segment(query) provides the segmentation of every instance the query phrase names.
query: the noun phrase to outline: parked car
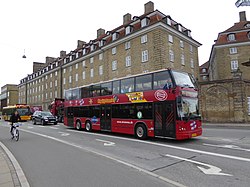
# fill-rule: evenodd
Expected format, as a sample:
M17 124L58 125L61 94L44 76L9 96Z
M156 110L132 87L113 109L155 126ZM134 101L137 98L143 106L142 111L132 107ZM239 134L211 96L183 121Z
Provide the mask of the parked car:
M56 126L57 122L57 118L54 116L53 116L51 112L47 111L35 111L32 116L32 120L34 125L38 123L43 124L41 125L51 124L55 124Z

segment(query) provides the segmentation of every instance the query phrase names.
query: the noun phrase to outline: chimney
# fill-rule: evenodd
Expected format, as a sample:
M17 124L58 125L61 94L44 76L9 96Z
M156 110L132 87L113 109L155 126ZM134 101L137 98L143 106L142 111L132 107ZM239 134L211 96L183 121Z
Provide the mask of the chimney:
M66 51L60 51L60 58L62 58L66 57Z
M77 42L77 47L78 49L83 47L84 44L86 44L86 42L79 40Z
M243 21L247 21L246 18L246 16L245 11L243 11L239 13L240 18L240 22Z
M124 15L123 18L123 25L124 25L128 24L131 20L131 14L128 13Z
M52 62L56 60L56 58L52 57L48 57L47 55L46 60L46 65L48 65Z
M101 37L100 36L105 34L105 30L101 28L97 30L97 38Z
M144 5L144 14L146 14L154 11L154 3L150 1Z

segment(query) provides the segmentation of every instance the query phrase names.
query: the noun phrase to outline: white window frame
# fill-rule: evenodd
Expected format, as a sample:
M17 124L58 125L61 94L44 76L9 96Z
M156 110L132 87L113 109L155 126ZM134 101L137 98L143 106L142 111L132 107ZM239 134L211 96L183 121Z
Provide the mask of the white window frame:
M100 65L99 68L99 75L103 75L103 65Z
M181 54L181 58L180 56L181 60L181 65L185 65L185 58L184 54Z
M236 37L235 39L235 34L231 33L233 34L229 34L227 37L228 41L235 41Z
M125 63L126 68L127 67L131 67L131 56L126 56Z
M99 56L99 60L102 60L103 58L103 53L100 53Z
M90 70L90 77L93 78L94 76L94 69L92 67Z
M174 54L173 50L170 49L169 52L169 58L170 62L174 62Z
M173 36L169 34L168 37L168 41L171 43L173 43Z
M78 63L75 64L75 69L78 69Z
M126 50L130 49L131 45L129 40L128 42L125 42L125 50Z
M112 61L112 71L118 70L117 69L117 60L113 60L115 61Z
M92 57L91 56L90 61L91 64L94 63L94 57Z
M144 50L143 52L142 50L142 54L141 59L142 57L141 61L142 63L147 62L149 58L148 51L149 50Z
M116 53L116 47L112 48L112 55L115 55Z
M184 48L184 43L181 39L180 41L180 47L183 48Z
M75 81L78 82L78 74L75 74Z
M66 83L66 78L64 76L63 81L64 86Z
M237 48L235 47L231 47L233 48L229 48L229 53L232 54L237 54Z
M69 83L72 83L72 76L70 74L69 79Z
M147 43L147 35L143 35L142 37L141 35L141 44Z
M149 25L150 20L148 19L150 18L145 17L145 18L141 20L141 28L146 27L148 25Z
M234 71L238 70L238 66L239 68L238 64L238 60L232 60L231 63L231 70Z
M86 78L86 72L84 70L82 73L82 79L85 80Z

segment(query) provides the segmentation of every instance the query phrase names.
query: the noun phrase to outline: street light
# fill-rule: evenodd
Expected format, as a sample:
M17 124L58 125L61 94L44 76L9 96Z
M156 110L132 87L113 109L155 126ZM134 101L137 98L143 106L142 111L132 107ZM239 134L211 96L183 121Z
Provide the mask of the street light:
M241 6L250 6L250 0L238 0L235 4L237 8Z

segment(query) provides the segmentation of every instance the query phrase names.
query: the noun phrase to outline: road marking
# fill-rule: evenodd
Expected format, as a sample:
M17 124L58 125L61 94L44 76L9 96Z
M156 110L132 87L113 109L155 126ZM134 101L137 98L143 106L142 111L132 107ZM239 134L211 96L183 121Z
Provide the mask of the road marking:
M224 148L237 150L250 152L250 149L245 149L235 145L219 145L209 144L203 143L203 145L215 147Z
M35 127L29 126L26 127L29 129L33 129Z
M113 142L107 141L105 140L97 139L95 140L105 143L102 145L107 146L114 146L116 144Z
M182 184L167 178L159 175L152 172L139 167L129 163L115 158L104 154L96 151L94 150L90 150L89 148L85 148L80 145L74 144L76 143L71 143L67 141L59 139L54 137L39 133L27 130L22 129L22 131L33 134L46 138L56 141L57 141L64 144L75 147L85 151L86 152L93 153L100 156L110 159L119 163L135 169L139 171L161 180L165 182L173 185L177 187L188 187Z
M58 130L60 128L55 127L51 127L49 128Z
M14 167L17 174L17 175L22 187L30 187L29 183L22 169L17 161L13 155L5 145L1 142L0 141L0 145L4 150L8 156L11 161L13 165L13 167Z
M81 131L75 131L73 132L79 133L93 135L91 136L107 137L115 139L125 140L129 141L138 142L146 144L148 144L152 145L165 147L174 149L186 151L202 154L219 157L225 158L242 161L250 162L250 159L248 158L241 157L228 155L216 153L204 151L188 148L176 146L164 144L152 142L146 141L145 140L131 139L123 137L120 137L108 135L102 134L92 133ZM71 132L73 131L71 130L66 130Z
M58 133L62 135L60 136L69 136L71 134L63 132L59 132Z
M213 175L218 175L229 176L233 176L233 175L220 172L223 170L218 167L211 165L196 161L190 160L191 159L182 158L180 157L167 154L165 156L177 159L182 160L189 162L194 163L200 166L197 166L204 174ZM204 166L205 166L205 168L203 167L199 167L201 166Z

